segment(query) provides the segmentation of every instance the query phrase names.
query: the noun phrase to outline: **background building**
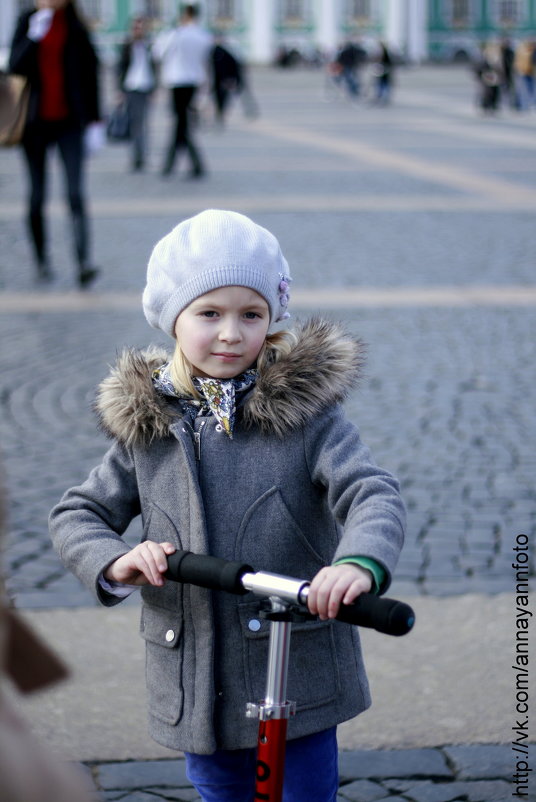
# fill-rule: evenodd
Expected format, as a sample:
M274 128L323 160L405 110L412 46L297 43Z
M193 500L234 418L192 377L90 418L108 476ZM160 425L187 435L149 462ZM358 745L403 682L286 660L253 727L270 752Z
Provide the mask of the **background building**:
M513 40L536 38L536 0L428 0L428 53L430 58L440 60L449 60L464 59L474 51L480 42L508 35Z
M225 33L228 40L248 62L263 64L271 63L282 49L297 51L308 59L330 54L345 40L358 37L369 49L380 39L384 39L407 61L418 62L429 59L448 60L464 58L474 51L479 41L508 34L515 40L536 36L536 0L199 0L204 25ZM133 15L144 14L152 19L155 32L177 20L182 0L78 0L78 4L92 24L103 59L112 59ZM8 47L17 16L20 11L33 5L32 0L1 0L0 5L0 47L4 52Z

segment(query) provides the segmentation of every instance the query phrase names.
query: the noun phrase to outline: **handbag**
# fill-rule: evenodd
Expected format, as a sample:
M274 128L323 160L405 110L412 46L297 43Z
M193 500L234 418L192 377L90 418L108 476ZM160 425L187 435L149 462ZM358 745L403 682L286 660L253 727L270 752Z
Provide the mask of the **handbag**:
M119 102L112 111L108 119L107 126L107 137L112 142L128 141L130 138L130 118L126 102Z
M24 76L0 72L0 146L9 147L19 144L22 138L27 117L30 88L30 84Z

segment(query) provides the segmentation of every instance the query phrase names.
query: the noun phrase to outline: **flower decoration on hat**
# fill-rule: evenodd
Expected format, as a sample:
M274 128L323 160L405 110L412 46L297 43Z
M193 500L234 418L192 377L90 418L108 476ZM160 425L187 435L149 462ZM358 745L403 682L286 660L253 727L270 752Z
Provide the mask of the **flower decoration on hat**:
M279 316L278 320L288 319L290 315L287 310L290 296L289 289L289 285L292 280L290 276L287 276L279 272L280 282L278 286L279 303L283 311Z

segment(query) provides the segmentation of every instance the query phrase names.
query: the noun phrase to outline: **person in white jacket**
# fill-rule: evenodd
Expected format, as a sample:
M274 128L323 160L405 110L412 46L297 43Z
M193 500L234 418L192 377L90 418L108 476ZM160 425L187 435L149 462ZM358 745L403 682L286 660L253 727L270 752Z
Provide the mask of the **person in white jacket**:
M212 36L198 24L198 8L193 5L186 5L182 14L179 26L172 31L165 34L156 41L153 52L156 60L160 62L160 73L162 85L171 89L171 99L175 122L162 171L163 176L170 175L174 167L177 154L180 150L187 149L192 166L188 177L199 178L204 175L205 171L199 151L193 139L189 123L189 110L198 89L206 81L208 60L212 45Z

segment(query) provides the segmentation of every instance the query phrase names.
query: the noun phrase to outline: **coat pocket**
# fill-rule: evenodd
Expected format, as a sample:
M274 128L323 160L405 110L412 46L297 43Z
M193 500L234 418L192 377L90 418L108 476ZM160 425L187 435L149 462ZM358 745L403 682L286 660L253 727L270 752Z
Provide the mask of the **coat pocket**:
M332 621L312 621L301 624L292 624L290 643L290 650L287 691L287 700L296 702L297 712L329 704L335 700L341 688ZM270 622L259 617L259 601L241 603L238 607L244 645L244 672L249 702L258 702L264 698L268 661L269 632Z
M160 543L167 541L171 542L179 548L183 548L182 542L179 533L175 524L170 516L156 504L152 502L146 515L143 526L143 535L142 540L150 540Z
M274 486L264 493L249 507L242 521L235 545L235 559L243 560L260 570L278 573L288 573L288 566L300 566L300 577L312 578L318 570L330 561L330 555L335 551L336 543L330 543L324 531L320 532L318 524L312 530L316 536L316 542L310 538L292 516L282 497L280 490ZM325 553L321 553L320 545L324 549Z
M152 715L171 725L176 725L182 714L184 695L182 672L183 656L182 619L176 612L161 608L144 605L141 616L140 633L146 642L146 679L149 709Z

